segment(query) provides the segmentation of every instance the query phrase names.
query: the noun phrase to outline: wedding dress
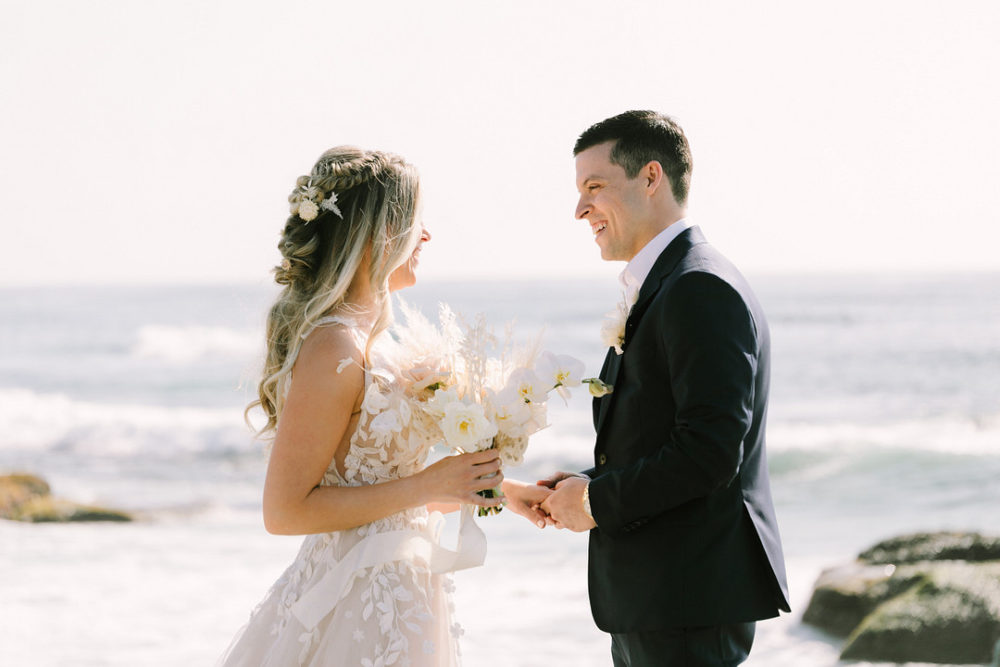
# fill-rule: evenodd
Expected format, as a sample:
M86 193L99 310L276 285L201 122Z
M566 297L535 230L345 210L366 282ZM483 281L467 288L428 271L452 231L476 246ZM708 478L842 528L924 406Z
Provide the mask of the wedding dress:
M441 514L416 507L352 529L307 536L295 560L273 586L217 664L227 667L286 667L292 665L386 667L450 667L460 665L458 639L463 631L453 619L451 571L482 564L485 554L485 539L472 519L470 507L464 507L458 547L453 551L440 545ZM332 461L320 485L351 487L384 482L414 474L421 470L433 441L426 435L402 388L400 362L390 354L393 340L386 334L373 344L365 374L365 393L356 430L352 435L343 475ZM349 318L333 317L321 320L318 326L347 326L363 351L366 338Z

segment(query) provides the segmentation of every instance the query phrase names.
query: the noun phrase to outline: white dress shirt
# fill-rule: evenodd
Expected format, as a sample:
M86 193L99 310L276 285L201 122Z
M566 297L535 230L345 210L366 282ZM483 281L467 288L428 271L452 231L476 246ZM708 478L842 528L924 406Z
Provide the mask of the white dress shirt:
M643 283L657 259L667 246L680 234L687 229L693 226L685 217L670 225L651 240L630 260L619 276L619 280L625 291L626 298L630 304L634 301Z

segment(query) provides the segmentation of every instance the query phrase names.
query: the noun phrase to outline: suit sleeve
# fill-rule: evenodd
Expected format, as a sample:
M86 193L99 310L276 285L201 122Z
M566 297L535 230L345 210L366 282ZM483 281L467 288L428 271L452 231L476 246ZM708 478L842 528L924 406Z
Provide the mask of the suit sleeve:
M751 425L758 354L756 327L743 299L729 284L712 274L695 272L680 277L660 304L645 315L658 328L660 349L656 354L666 361L664 381L672 392L676 409L674 427L667 433L649 433L642 436L659 440L655 453L593 479L590 485L591 506L599 529L611 533L633 530L655 516L728 485L738 472L743 456L742 443Z

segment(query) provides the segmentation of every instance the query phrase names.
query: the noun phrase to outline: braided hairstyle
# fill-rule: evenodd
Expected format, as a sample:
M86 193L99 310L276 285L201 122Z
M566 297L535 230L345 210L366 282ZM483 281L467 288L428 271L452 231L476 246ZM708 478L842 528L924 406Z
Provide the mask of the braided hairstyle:
M285 286L267 316L267 354L257 399L248 406L247 412L260 405L268 419L257 435L274 435L287 391L292 369L304 338L321 318L339 308L351 308L345 297L368 255L367 276L374 298L375 318L368 345L391 324L388 282L390 273L405 262L419 240L421 229L415 222L419 193L419 179L415 168L394 154L341 145L322 154L309 175L299 177L289 199L292 213L286 222L278 246L283 260L274 270L276 283Z

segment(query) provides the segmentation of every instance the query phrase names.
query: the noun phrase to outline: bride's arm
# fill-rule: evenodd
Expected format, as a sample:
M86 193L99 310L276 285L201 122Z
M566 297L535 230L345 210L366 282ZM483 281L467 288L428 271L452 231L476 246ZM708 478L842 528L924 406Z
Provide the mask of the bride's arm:
M438 511L444 514L458 511L462 506L458 503L447 503L431 502L426 505L428 512Z
M356 487L318 486L347 433L352 413L364 388L363 372L358 364L350 364L339 374L337 368L343 358L351 357L360 362L360 356L348 333L338 328L321 328L313 332L304 342L294 368L294 378L281 415L269 462L263 496L264 527L274 534L310 534L352 528L406 509L434 502L469 503L495 506L501 499L484 499L475 492L497 485L497 478L481 479L500 470L496 452L487 451L444 458L413 476L379 484Z

